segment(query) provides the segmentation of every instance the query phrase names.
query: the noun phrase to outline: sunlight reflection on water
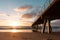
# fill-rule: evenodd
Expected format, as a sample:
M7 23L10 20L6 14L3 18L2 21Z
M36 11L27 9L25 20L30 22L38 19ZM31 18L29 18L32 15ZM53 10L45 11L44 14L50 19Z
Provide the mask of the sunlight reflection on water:
M32 30L19 30L14 29L10 30L0 30L0 32L32 32Z

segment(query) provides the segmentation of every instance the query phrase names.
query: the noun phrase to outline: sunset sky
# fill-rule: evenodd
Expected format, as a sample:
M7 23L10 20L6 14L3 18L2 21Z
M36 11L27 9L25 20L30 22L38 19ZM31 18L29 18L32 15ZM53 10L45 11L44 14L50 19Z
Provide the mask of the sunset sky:
M35 21L38 17L39 16L40 8L45 2L45 0L0 0L0 26L9 26L16 25L13 23L15 23L19 26L30 26L34 23L32 22L36 22ZM56 21L55 20L55 22L56 22Z

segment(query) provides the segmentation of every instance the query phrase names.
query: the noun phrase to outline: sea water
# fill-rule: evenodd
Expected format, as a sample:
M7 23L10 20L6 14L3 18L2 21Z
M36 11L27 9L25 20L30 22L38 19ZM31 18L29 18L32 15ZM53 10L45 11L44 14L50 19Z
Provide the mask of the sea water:
M0 32L33 32L32 29L33 31L32 27L20 27L20 26L15 28L6 26L5 27L3 26L4 27L0 26ZM52 32L60 32L60 26L53 26L52 28ZM45 30L46 33L48 31L48 27L46 27ZM40 29L38 29L40 33L42 29L41 27Z

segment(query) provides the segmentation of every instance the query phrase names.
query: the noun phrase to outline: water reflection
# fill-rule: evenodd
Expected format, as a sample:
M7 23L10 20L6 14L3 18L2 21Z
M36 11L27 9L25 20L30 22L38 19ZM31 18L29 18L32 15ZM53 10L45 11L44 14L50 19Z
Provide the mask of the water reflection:
M32 30L19 30L13 29L11 30L0 30L0 32L11 32L15 33L20 32L32 32Z

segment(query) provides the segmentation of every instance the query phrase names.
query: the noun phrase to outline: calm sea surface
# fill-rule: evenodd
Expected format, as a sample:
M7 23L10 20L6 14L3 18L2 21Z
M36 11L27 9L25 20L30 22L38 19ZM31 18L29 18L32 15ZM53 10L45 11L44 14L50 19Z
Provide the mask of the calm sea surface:
M4 26L6 27L2 26L4 27L0 26L0 32L32 32L32 27L12 27ZM59 31L60 33L60 26L53 26L52 29L53 32L58 32ZM48 28L47 30L47 26L45 31L47 32ZM37 30L40 32L41 32L41 29Z

